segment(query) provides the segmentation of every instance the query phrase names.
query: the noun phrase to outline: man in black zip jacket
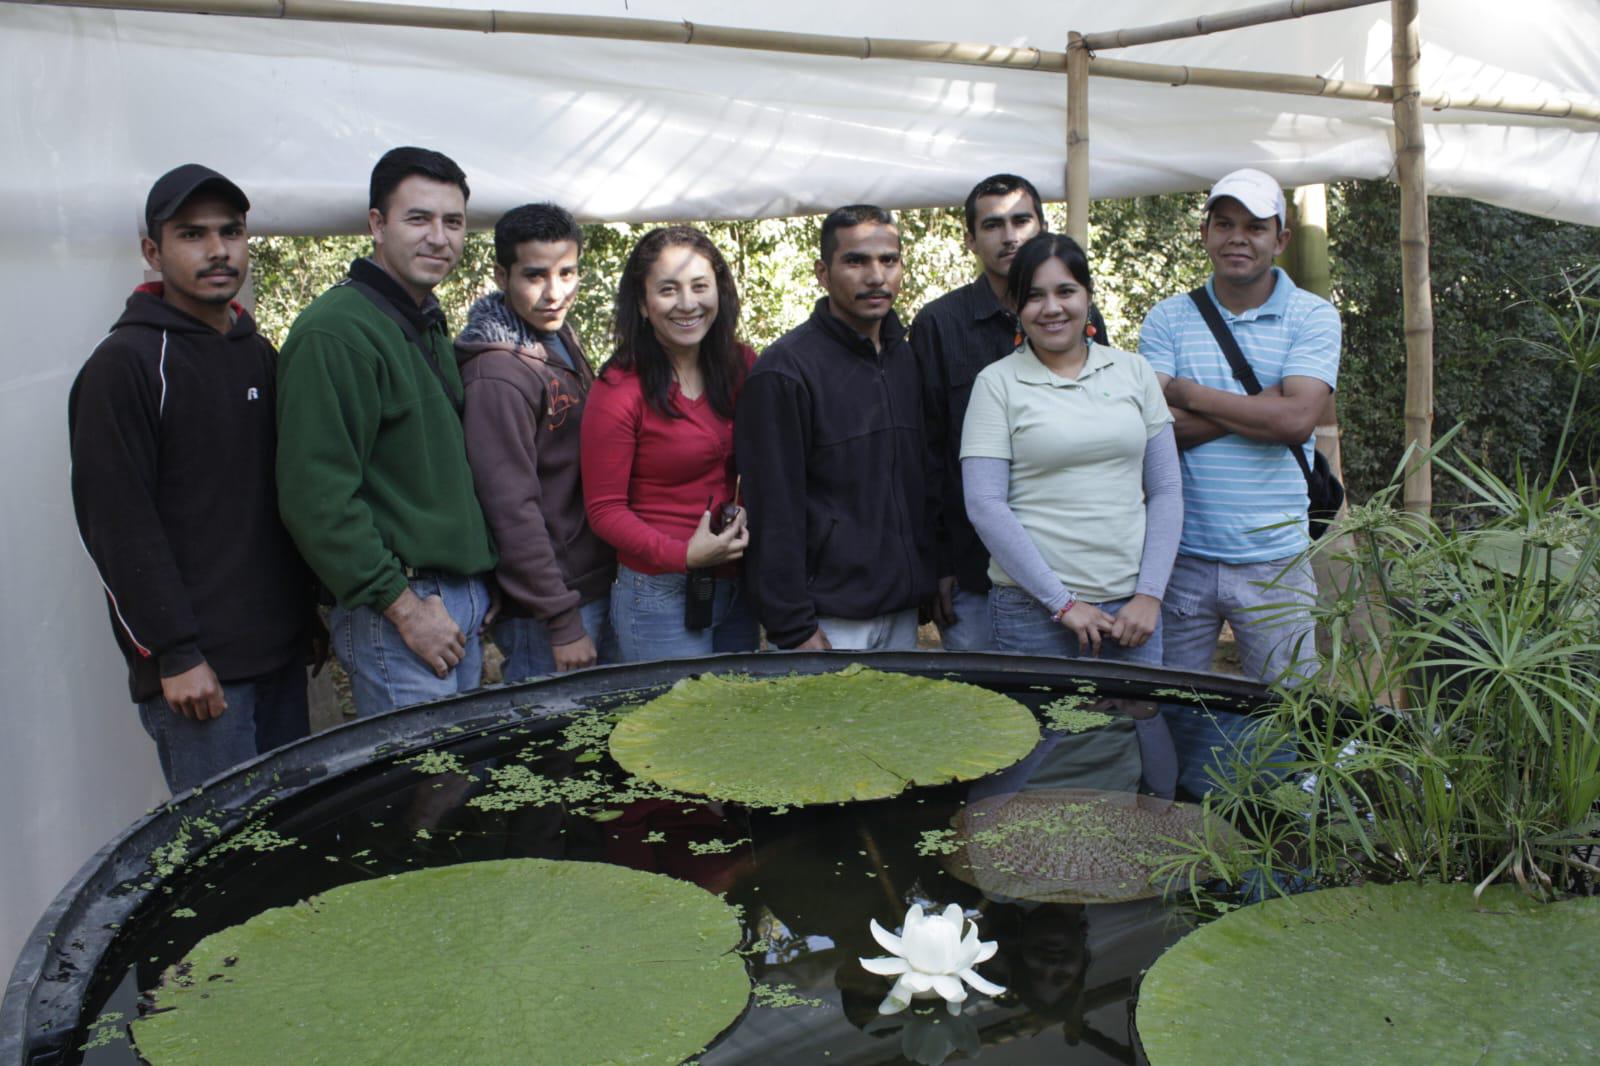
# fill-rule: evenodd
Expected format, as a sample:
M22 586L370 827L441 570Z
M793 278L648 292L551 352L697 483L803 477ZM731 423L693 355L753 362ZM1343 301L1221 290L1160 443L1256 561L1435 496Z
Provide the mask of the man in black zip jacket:
M870 204L837 208L824 220L816 275L827 292L807 321L778 340L759 358L741 394L735 420L736 453L751 530L746 571L770 645L791 649L909 650L916 646L918 608L936 591L931 540L926 531L923 422L919 370L893 306L903 275L898 232L891 214Z
M175 794L308 732L305 651L313 603L309 576L277 514L275 477L275 352L235 298L249 269L245 222L248 200L235 184L209 168L188 163L159 178L148 195L142 253L163 281L138 286L117 323L84 364L68 397L72 495L80 533L105 588L115 637L128 663L131 695L156 746L168 785Z

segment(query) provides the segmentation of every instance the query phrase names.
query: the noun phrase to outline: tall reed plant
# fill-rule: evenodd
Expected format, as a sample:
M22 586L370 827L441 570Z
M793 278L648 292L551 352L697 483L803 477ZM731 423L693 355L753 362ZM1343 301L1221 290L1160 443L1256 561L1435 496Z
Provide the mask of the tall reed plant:
M1205 803L1233 829L1184 846L1169 858L1166 871L1197 887L1216 877L1255 888L1402 881L1487 885L1510 880L1540 899L1593 890L1600 881L1600 517L1590 474L1575 478L1572 428L1582 381L1600 366L1600 278L1594 271L1570 282L1562 305L1546 307L1577 378L1553 468L1504 480L1449 448L1449 434L1430 455L1441 474L1457 479L1475 501L1469 512L1438 521L1396 507L1401 474L1313 549L1327 558L1333 578L1314 613L1329 639L1313 677L1278 690L1277 705L1263 713L1250 743L1235 751Z

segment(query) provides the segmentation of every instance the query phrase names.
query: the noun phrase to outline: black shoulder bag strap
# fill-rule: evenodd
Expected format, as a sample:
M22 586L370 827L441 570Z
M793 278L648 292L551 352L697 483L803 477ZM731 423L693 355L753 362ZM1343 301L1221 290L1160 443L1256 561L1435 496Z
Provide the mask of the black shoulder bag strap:
M438 381L444 393L459 416L464 413L464 397L455 393L443 372L435 353L425 341L414 322L373 287L359 280L347 277L339 283L354 288L398 326L404 335L422 354L426 363Z
M1248 394L1254 395L1262 392L1262 385L1241 350L1234 335L1223 320L1205 287L1201 286L1193 290L1189 294L1229 363L1233 377L1241 383ZM1286 448L1293 454L1309 486L1314 477L1300 445L1290 444Z

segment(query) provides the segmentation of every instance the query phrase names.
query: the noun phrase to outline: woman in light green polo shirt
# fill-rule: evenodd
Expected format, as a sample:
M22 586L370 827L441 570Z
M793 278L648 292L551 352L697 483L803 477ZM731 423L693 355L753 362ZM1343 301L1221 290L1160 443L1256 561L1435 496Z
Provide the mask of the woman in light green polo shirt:
M976 380L963 428L960 454L968 515L991 555L990 609L1000 649L1071 657L1087 652L1102 658L1161 665L1160 606L1175 558L1183 513L1180 478L1171 417L1154 372L1141 356L1107 347L1086 334L1092 283L1083 249L1069 237L1044 233L1030 240L1014 255L1006 291L1027 339L1013 354L987 367Z

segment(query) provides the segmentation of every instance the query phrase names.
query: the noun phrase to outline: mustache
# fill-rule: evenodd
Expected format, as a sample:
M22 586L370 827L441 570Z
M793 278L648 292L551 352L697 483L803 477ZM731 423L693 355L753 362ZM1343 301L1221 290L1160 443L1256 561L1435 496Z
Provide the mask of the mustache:
M893 299L893 294L884 289L873 289L864 291L857 294L856 299L868 299L878 297L889 299Z
M199 275L203 277L216 276L222 276L237 277L240 271L230 267L215 267L201 271Z

